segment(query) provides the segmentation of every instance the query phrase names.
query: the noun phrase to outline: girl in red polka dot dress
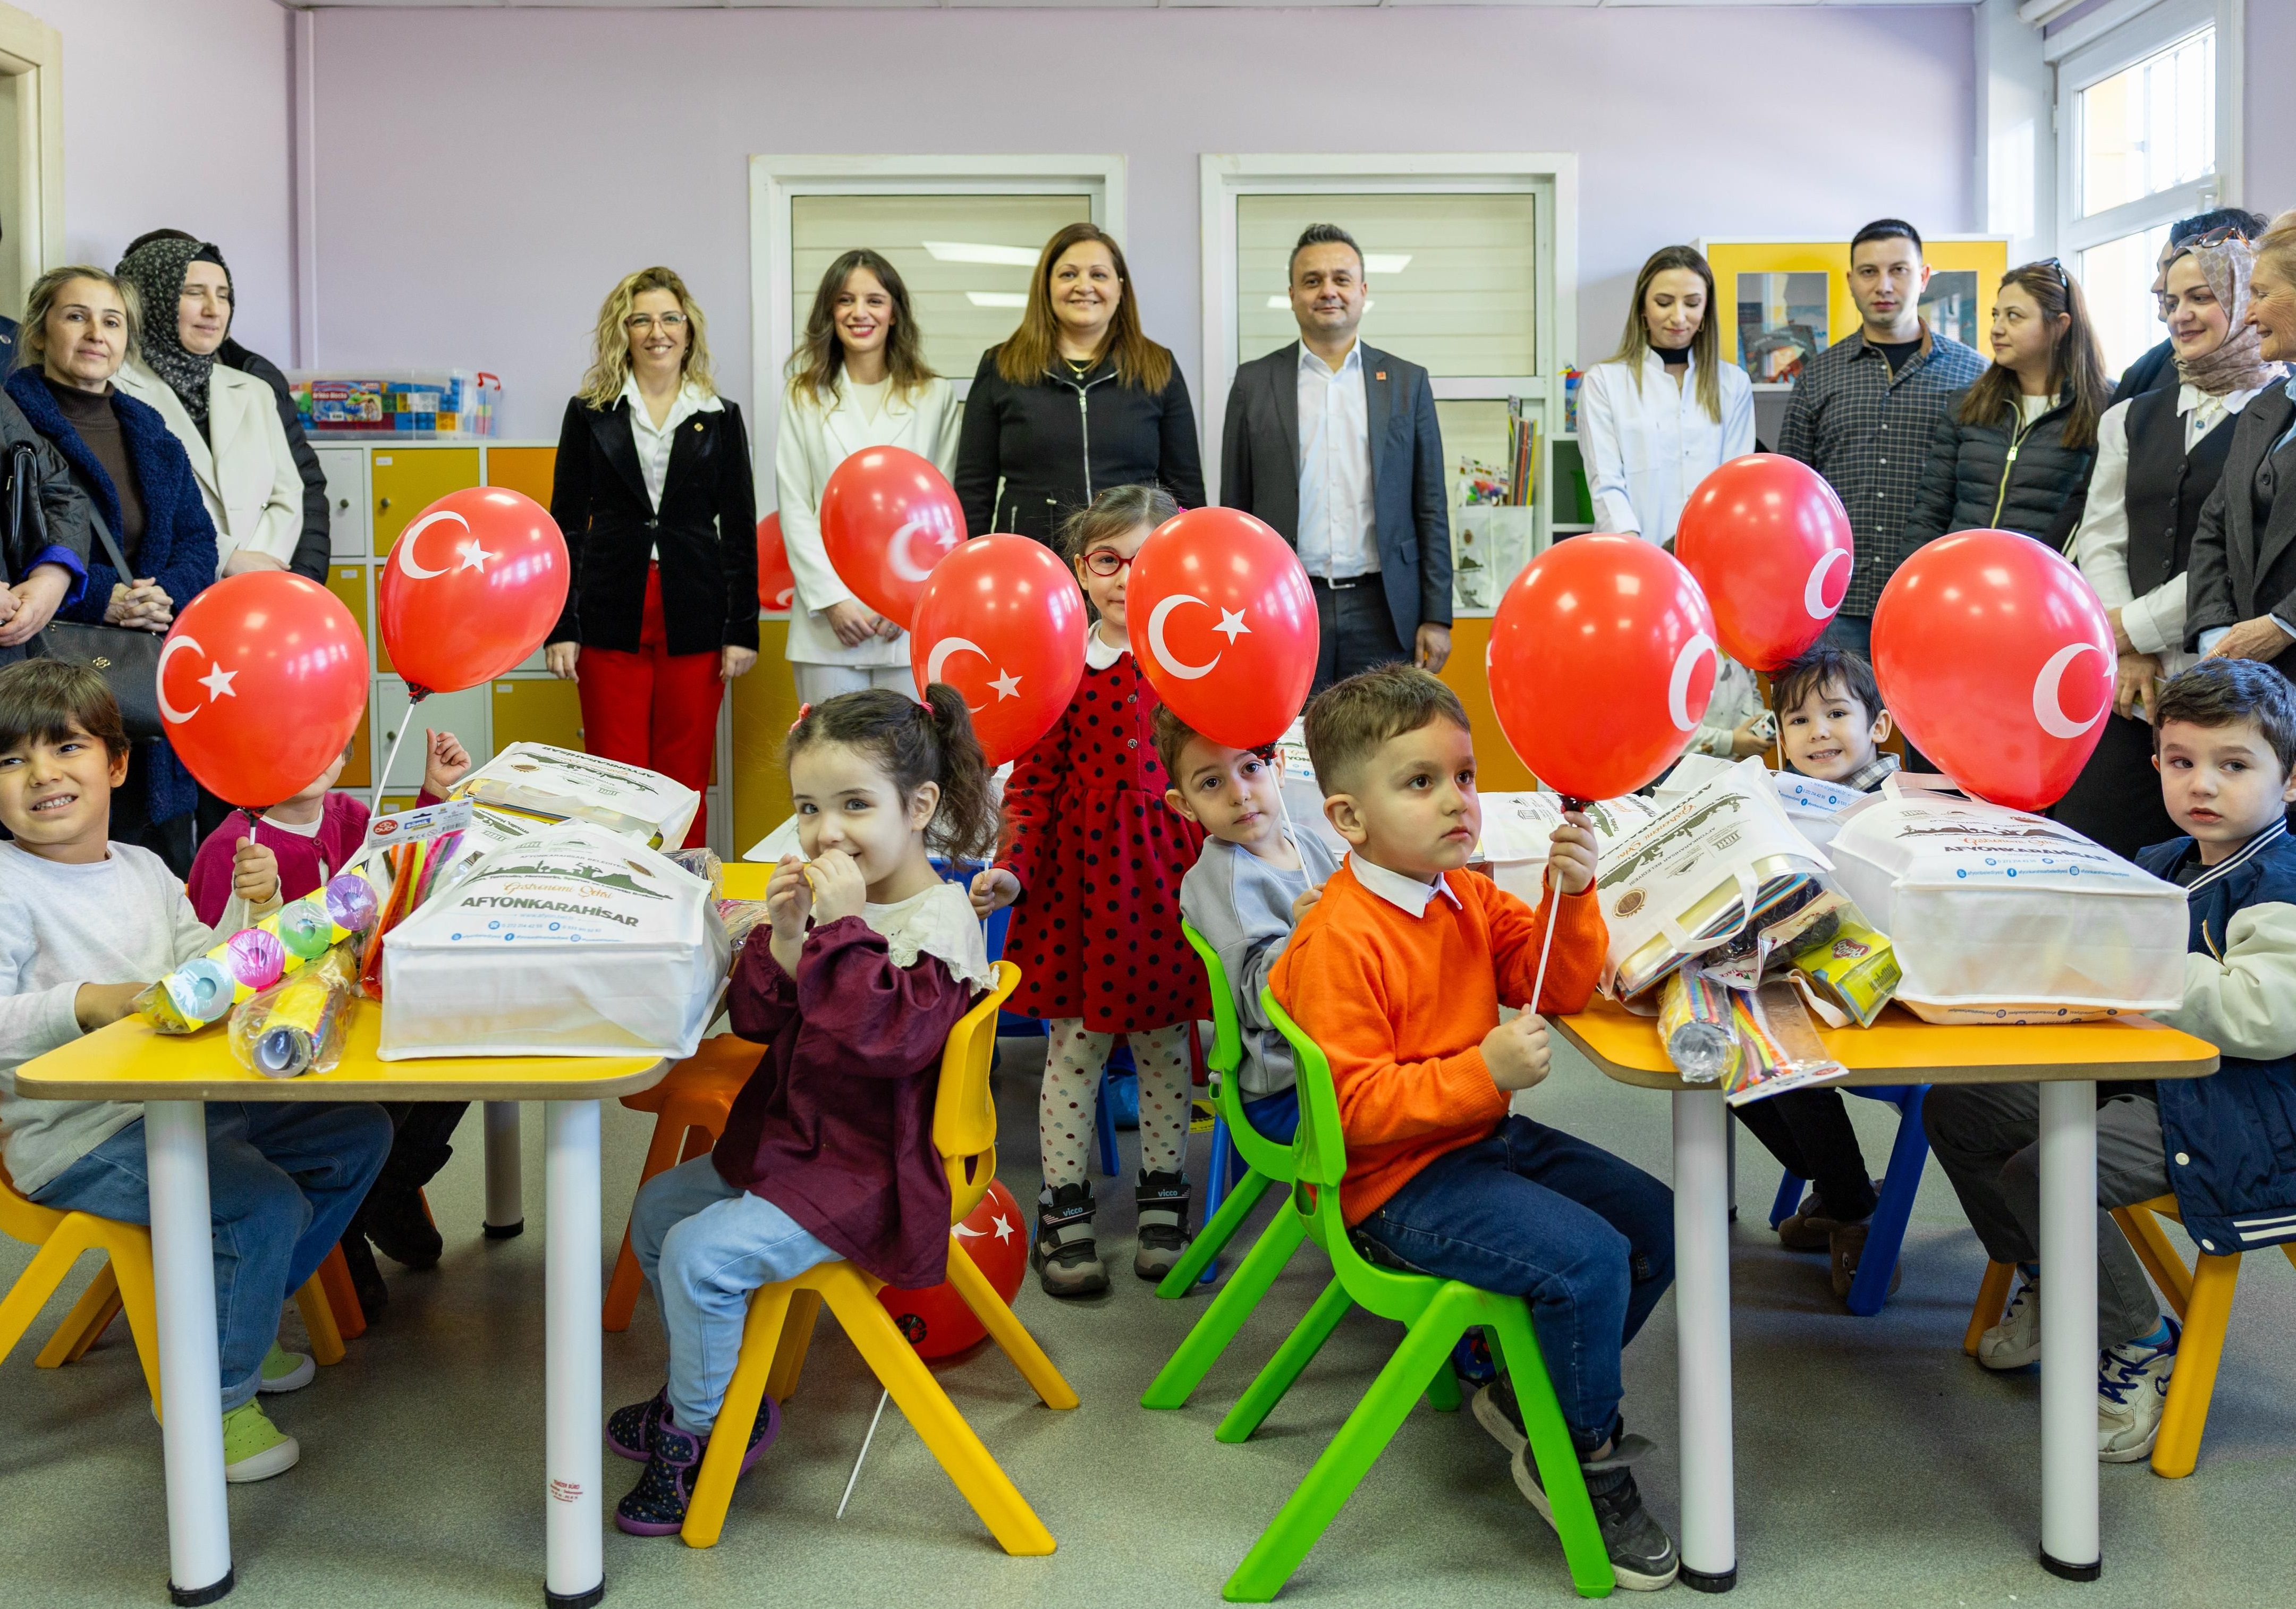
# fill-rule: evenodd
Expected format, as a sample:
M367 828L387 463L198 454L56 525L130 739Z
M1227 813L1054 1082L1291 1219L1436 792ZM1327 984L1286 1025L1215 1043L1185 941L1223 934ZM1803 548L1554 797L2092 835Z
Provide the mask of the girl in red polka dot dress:
M1047 1021L1050 1038L1039 1114L1044 1181L1032 1257L1044 1289L1059 1297L1105 1291L1108 1278L1095 1242L1088 1158L1101 1074L1116 1033L1128 1037L1140 1093L1137 1276L1160 1281L1187 1249L1191 1192L1184 1171L1192 1098L1187 1028L1210 1010L1204 973L1179 932L1180 880L1201 851L1202 832L1163 805L1168 783L1151 736L1158 697L1129 654L1124 603L1132 558L1152 529L1178 512L1171 497L1154 487L1110 488L1069 521L1062 544L1097 614L1081 685L1061 721L1016 765L1004 793L1005 845L997 863L974 879L973 905L982 915L1014 904L1004 954L1024 973L1012 1008Z

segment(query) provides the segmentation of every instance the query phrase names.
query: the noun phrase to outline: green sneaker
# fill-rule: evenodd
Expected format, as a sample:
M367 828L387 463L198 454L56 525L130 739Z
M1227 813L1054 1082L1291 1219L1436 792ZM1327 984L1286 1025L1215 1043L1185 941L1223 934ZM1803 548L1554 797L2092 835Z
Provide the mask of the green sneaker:
M275 1340L260 1367L258 1391L266 1394L284 1393L299 1390L310 1383L316 1371L310 1356L286 1351Z
M242 1484L268 1479L294 1466L299 1457L299 1442L278 1430L266 1417L258 1401L252 1400L223 1416L222 1428L226 1482Z

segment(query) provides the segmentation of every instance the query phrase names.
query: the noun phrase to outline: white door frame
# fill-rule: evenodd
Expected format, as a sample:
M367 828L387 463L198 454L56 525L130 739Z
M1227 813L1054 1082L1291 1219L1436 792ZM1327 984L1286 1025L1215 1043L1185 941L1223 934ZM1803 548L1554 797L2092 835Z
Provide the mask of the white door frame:
M12 5L0 4L0 76L15 79L18 165L13 182L19 202L17 217L33 226L20 227L0 247L13 259L24 291L47 268L65 261L65 242L62 37L55 28Z

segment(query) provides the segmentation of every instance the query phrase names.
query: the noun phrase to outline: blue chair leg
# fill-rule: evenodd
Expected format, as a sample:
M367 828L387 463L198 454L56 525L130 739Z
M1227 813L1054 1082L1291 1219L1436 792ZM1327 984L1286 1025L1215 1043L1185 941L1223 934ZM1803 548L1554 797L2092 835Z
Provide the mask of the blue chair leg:
M1227 1195L1229 1187L1229 1160L1232 1153L1224 1116L1216 1115L1211 1131L1207 1183L1201 1221L1208 1224L1217 1215ZM1216 1256L1208 1261L1199 1279L1199 1283L1214 1283L1218 1275L1218 1260Z
M1774 1231L1799 1208L1807 1181L1787 1170L1784 1174L1769 1215L1769 1225Z
M1115 1177L1119 1170L1118 1149L1111 1087L1113 1075L1104 1067L1098 1087L1095 1102L1096 1110L1095 1118L1101 1172L1105 1176Z
M1849 1312L1858 1316L1874 1316L1884 1307L1929 1151L1922 1114L1928 1086L1906 1087L1898 1099L1901 1118L1881 1194L1847 1303Z

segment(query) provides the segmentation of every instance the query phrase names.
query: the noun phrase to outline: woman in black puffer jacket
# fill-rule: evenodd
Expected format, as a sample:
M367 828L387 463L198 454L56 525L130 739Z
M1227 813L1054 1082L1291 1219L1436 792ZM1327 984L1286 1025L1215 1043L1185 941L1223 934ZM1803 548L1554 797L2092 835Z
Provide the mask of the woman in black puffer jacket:
M2098 420L2112 394L2080 289L2054 259L2013 268L2003 278L1993 306L1991 338L1996 361L1974 384L1950 398L1933 435L1931 455L1901 538L1899 562L1926 543L1955 530L1990 527L2039 538L2049 529L2067 498L2087 483L2095 460Z

